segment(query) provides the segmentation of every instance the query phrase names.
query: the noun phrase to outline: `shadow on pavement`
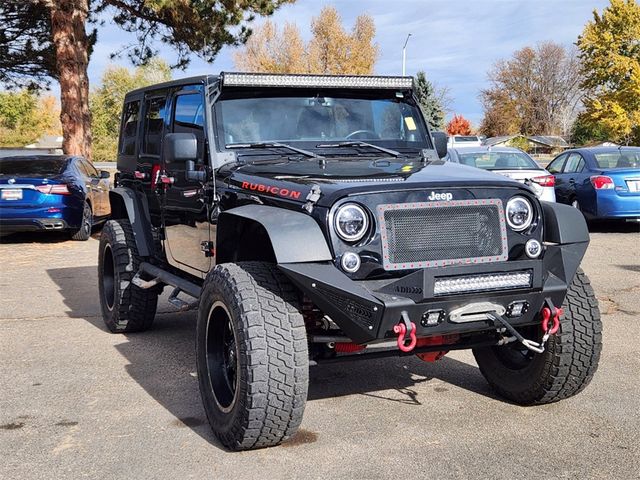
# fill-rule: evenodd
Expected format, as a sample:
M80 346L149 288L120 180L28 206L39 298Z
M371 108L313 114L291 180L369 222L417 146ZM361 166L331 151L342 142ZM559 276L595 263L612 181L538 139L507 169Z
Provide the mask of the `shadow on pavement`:
M76 242L70 238L70 234L68 232L60 231L31 231L29 232L20 232L3 235L0 235L0 244L14 244L37 243L41 243L45 244L49 243ZM93 227L91 237L97 240L99 240L103 225L102 223Z
M640 222L635 222L594 220L587 223L591 233L640 233Z
M195 347L196 312L179 313L158 313L152 330L142 333L122 335L123 341L114 346L127 361L126 371L141 387L177 419L171 425L177 427L188 427L212 444L222 448L209 427L201 403L196 374ZM423 399L414 387L421 383L436 380L492 398L496 398L476 367L452 358L446 357L435 363L425 363L413 356L319 365L310 368L309 401L352 395L361 395L409 405L419 405L434 398ZM96 267L71 267L46 270L50 277L57 285L72 318L83 318L97 328L106 331L99 311ZM435 392L443 392L447 390L446 386L439 383L435 387ZM95 300L95 307L87 309L87 296Z

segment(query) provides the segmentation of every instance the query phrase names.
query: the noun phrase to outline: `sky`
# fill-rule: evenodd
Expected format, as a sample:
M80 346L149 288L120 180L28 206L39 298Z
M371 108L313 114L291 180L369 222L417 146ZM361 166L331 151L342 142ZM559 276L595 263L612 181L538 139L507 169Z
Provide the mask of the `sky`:
M309 27L311 19L326 5L333 5L339 12L347 29L350 29L358 15L366 12L373 17L377 31L375 39L379 46L379 58L375 68L375 74L400 75L402 70L402 47L408 34L412 33L407 45L406 72L410 76L422 69L438 87L447 87L453 100L451 113L461 114L478 126L482 118L482 108L478 98L480 90L487 87L487 73L497 60L509 58L517 49L551 40L570 47L575 42L586 22L592 19L594 8L600 11L609 4L608 0L352 0L319 1L315 0L298 0L293 4L282 6L271 18L276 24L297 23L305 40L310 36ZM91 86L98 85L103 71L110 64L129 65L126 58L110 60L109 55L120 50L135 38L106 21L98 32L98 40L88 68ZM233 70L233 48L225 47L211 65L194 56L186 71L174 71L174 78ZM162 46L159 55L170 63L176 58L170 47ZM260 24L263 20L259 18L255 23Z

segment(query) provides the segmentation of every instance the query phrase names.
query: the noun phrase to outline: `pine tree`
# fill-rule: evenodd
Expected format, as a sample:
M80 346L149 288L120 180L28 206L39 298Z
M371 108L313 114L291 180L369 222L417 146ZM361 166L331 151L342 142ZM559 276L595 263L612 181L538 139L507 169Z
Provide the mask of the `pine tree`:
M441 102L436 92L434 85L427 79L424 71L419 71L415 77L414 92L421 108L424 116L431 129L442 130L445 124L444 119L444 110Z

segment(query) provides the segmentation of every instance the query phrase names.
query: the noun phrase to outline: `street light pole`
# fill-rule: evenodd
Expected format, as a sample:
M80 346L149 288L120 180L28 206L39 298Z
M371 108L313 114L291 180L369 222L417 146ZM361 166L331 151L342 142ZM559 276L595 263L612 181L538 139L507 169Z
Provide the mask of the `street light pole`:
M406 70L406 48L409 38L409 37L413 34L409 33L405 41L402 52L402 76L405 76Z

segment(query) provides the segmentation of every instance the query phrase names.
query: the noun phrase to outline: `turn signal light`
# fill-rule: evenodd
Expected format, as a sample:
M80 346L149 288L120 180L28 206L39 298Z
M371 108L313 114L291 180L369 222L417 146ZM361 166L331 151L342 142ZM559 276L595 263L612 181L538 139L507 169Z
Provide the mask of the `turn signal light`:
M610 177L606 176L598 175L600 176L590 176L590 180L593 186L596 190L605 189L614 189L614 182Z
M38 191L45 194L50 194L67 195L71 194L66 184L52 184L50 185L41 185L35 187Z
M540 176L532 178L531 180L537 184L544 187L551 187L555 186L555 176L551 175L547 175L543 176Z

